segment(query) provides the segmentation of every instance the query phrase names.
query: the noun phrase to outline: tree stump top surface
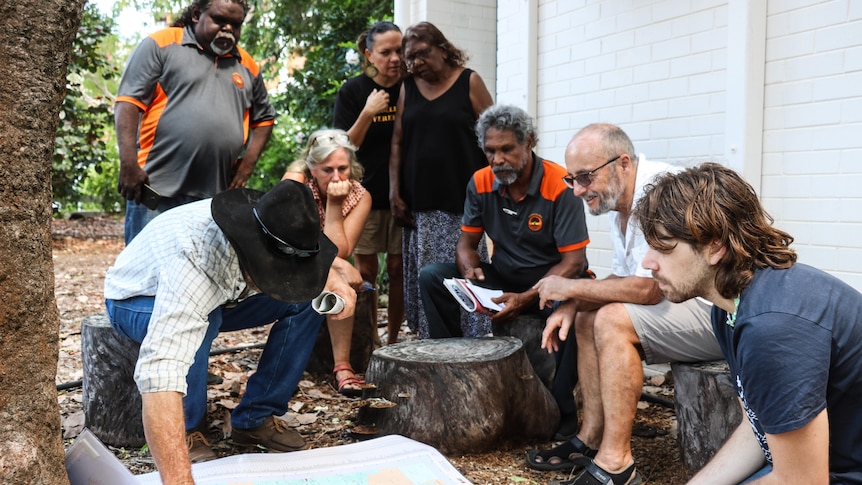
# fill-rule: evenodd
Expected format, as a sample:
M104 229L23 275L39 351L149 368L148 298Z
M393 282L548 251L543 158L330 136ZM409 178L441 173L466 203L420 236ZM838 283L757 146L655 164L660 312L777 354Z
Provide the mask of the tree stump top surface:
M513 354L523 346L519 339L511 337L484 337L482 338L461 338L431 339L399 343L382 347L374 351L373 355L379 358L415 362L429 362L464 363L494 361Z
M96 313L85 316L82 320L82 326L103 327L109 327L111 326L110 322L106 313L102 312L100 313Z

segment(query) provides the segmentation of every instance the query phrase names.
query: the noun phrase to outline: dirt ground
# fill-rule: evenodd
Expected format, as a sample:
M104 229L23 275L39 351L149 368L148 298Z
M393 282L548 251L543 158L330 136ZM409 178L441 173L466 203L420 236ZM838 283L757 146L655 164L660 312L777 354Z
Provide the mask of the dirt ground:
M102 291L105 271L123 247L121 221L101 216L72 220L55 220L54 225L54 243L55 291L60 317L57 385L82 380L80 334L81 321L84 316L104 311ZM306 374L290 406L288 417L292 425L315 447L328 447L354 442L350 432L360 400L342 397L333 389L331 376ZM683 484L688 476L680 459L673 408L641 401L638 413L633 448L637 466L647 484ZM210 357L210 371L221 376L224 383L209 387L209 438L217 454L221 457L248 451L233 447L229 441L229 412L238 403L244 383L255 367L261 349L249 349ZM557 443L537 442L503 447L492 452L448 457L451 463L474 484L544 484L551 480L566 480L568 475L557 472L538 472L527 467L524 459L526 450L532 448L548 449ZM80 385L57 393L65 444L69 447L84 425ZM266 328L223 334L214 342L214 350L246 346L266 341ZM111 449L134 474L154 471L152 459L147 450ZM673 385L661 376L645 382L646 390L666 400L673 400ZM398 341L413 339L414 335L403 329ZM385 312L381 312L379 320L385 320Z

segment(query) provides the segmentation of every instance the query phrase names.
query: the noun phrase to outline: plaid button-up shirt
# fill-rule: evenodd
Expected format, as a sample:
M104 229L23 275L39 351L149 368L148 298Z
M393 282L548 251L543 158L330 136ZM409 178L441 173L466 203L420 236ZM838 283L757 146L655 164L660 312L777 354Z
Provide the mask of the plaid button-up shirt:
M146 226L121 253L106 273L104 294L107 299L122 300L138 296L155 296L154 307L145 339L142 343L134 376L141 392L174 391L186 393L186 375L203 340L208 326L208 315L227 302L238 300L247 286L241 272L236 254L223 233L214 221L211 214L211 199L205 199L172 209L157 217Z

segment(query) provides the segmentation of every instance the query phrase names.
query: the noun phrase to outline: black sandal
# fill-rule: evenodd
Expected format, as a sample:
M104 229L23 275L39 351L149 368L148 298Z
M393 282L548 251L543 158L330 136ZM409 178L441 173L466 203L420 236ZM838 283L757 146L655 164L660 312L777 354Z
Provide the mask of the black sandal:
M583 467L590 463L596 455L598 451L589 447L576 437L574 437L569 440L552 449L543 451L534 449L527 451L527 463L531 468L542 471L571 470L576 467ZM559 458L561 461L557 463L549 463L554 458ZM538 457L542 461L537 461Z
M634 463L618 474L613 474L596 465L594 461L590 460L583 471L577 476L571 480L563 482L550 482L549 485L642 485L642 480L636 470Z

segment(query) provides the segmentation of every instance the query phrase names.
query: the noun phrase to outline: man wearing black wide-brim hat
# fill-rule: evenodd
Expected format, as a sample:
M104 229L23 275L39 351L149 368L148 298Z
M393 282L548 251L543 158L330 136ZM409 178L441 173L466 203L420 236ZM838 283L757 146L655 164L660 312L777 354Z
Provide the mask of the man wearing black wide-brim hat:
M309 303L324 290L342 297L345 308L335 317L345 318L353 314L356 297L353 287L362 282L358 272L347 262L336 257L336 248L320 231L317 211L310 190L294 181L283 181L267 193L246 189L231 189L208 199L180 206L157 217L123 250L105 277L106 308L113 328L141 345L134 378L142 395L145 435L164 483L191 482L190 462L215 458L212 450L197 430L204 421L206 410L206 375L210 344L219 332L273 324L256 372L249 379L244 397L232 414L232 441L244 445L261 445L275 451L292 451L307 447L302 437L275 417L284 414L304 369L323 318Z

